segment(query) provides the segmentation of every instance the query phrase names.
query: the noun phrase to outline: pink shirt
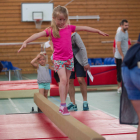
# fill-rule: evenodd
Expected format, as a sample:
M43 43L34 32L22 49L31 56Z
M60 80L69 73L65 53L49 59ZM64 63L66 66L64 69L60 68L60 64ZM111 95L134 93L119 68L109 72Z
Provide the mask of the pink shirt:
M52 29L51 31L53 46L54 47L53 60L62 60L64 61L72 58L73 56L72 46L71 39L71 32L74 32L76 28L76 26L72 25L68 25L68 26L64 28L59 30L60 38L54 38L53 34L52 33ZM44 30L46 31L46 35L47 37L49 36L48 29Z

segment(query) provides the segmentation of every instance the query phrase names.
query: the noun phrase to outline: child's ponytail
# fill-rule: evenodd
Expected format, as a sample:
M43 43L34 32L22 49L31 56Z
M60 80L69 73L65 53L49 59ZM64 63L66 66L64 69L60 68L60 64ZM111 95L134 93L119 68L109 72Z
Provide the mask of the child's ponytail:
M51 26L53 32L53 36L56 38L60 38L59 31L59 30L55 23L54 19L52 19Z
M52 17L53 17L51 24L51 27L53 31L53 36L56 38L60 38L59 32L59 28L57 27L55 22L54 19L58 17L60 13L61 15L61 13L64 14L65 17L67 22L66 23L68 26L70 23L70 22L68 18L68 12L67 8L59 5L60 6L55 7L53 11Z

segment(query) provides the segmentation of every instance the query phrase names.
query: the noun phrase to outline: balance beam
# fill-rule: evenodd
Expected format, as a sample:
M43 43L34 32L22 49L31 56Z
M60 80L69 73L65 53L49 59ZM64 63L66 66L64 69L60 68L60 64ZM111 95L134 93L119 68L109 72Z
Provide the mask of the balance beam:
M94 131L90 128L79 121L70 115L68 116L64 116L60 113L59 112L59 107L58 107L50 101L43 96L43 95L39 93L35 93L34 96L34 101L36 104L49 119L66 135L72 140L105 140L105 138L100 135L96 132Z

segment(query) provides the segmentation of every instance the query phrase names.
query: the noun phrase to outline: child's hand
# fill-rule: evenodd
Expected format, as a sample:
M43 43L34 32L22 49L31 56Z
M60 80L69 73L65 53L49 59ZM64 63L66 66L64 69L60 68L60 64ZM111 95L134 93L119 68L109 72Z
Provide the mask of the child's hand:
M36 57L37 59L40 58L41 54L40 56L40 52Z
M24 41L21 47L18 51L18 53L24 48L26 47L27 43L25 42Z
M101 31L99 31L98 34L105 36L109 36L109 35Z

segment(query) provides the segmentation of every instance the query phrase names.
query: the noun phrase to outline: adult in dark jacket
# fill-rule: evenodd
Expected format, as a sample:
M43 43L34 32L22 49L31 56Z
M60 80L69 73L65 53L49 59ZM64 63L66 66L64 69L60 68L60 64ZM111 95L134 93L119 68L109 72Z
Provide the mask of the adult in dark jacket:
M72 37L72 48L74 56L74 72L71 73L69 84L69 94L71 102L72 103L69 103L67 108L69 109L67 110L76 111L77 109L77 105L75 103L75 89L74 84L75 74L76 72L76 76L80 85L80 89L83 97L83 111L85 111L89 110L87 99L87 86L84 78L86 77L86 70L90 70L90 65L88 63L88 59L86 49L84 44L79 34L75 32L74 34L73 32L71 39Z
M136 116L132 108L127 108L128 106L126 105L121 107L126 107L125 108L125 110L122 108L120 109L125 111L126 112L121 112L121 119L122 123L124 121L125 123L125 120L122 119L125 117L123 117L127 112L126 123L132 124L130 123L138 123L139 120L140 123L140 35L137 43L130 48L127 52L125 57L124 58L122 65L122 75L124 86L125 86L128 97L128 98L131 102L137 114ZM137 140L140 140L140 124L138 125ZM137 115L139 117L138 118L138 120L137 120ZM133 116L131 115L133 112ZM133 117L128 117L131 116ZM125 93L125 90L124 91ZM122 100L123 102L123 99Z
M72 72L70 77L69 84L69 94L71 102L67 105L68 110L73 111L77 111L77 105L75 103L75 89L74 84L75 74L76 72L76 76L80 85L80 89L83 97L83 110L85 111L89 110L89 108L87 100L87 86L84 78L86 77L86 70L90 70L90 64L89 66L88 61L86 49L84 44L79 34L75 32L76 33L73 33L71 37L72 39L72 48L74 56L74 72ZM57 73L55 71L54 73L54 77L58 84L59 84L60 81Z

